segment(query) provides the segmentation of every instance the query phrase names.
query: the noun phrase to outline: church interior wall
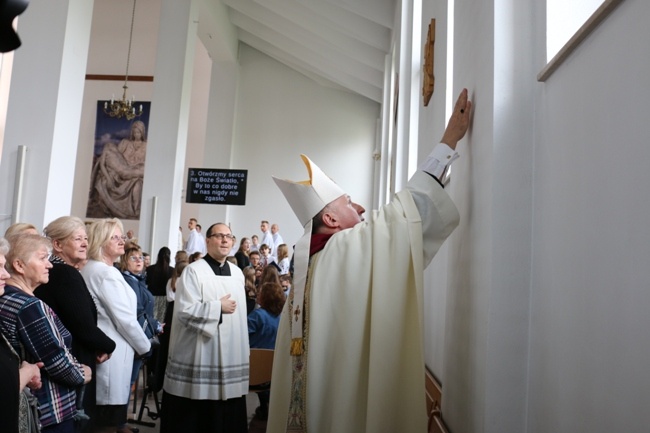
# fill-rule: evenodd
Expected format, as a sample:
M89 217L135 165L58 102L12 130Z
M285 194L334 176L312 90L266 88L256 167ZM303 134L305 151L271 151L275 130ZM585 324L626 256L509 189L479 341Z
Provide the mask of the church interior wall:
M650 357L649 281L650 231L647 220L650 209L647 190L650 174L647 168L650 152L647 124L648 114L650 59L646 54L650 32L647 19L650 14L650 3L637 0L628 0L621 3L567 61L544 83L538 85L534 177L534 212L529 391L529 432L642 432L648 429L650 400L647 361Z
M544 64L544 11L534 2L497 1L479 6L456 2L454 84L468 87L475 106L472 127L455 165L449 190L461 212L461 225L447 242L447 279L442 412L450 431L512 432L641 431L647 430L648 380L644 365L648 355L648 275L648 205L643 188L650 181L645 163L648 159L647 134L642 134L649 89L645 79L650 65L643 46L649 31L643 19L650 12L646 3L624 1L544 84L535 80Z
M245 206L230 206L229 221L237 237L260 234L259 225L261 218L279 224L282 236L287 243L295 243L302 234L302 228L273 181L272 176L294 180L308 179L308 173L300 157L303 152L322 169L358 202L369 209L372 202L372 186L368 180L372 178L376 120L379 116L379 104L337 88L326 87L242 43L239 58L239 85L232 155L232 168L248 169L249 180Z
M650 2L626 0L544 84L533 81L540 63L543 18L530 0L521 2L496 0L479 4L456 1L453 92L468 86L475 108L471 132L461 145L449 190L463 216L460 225L427 272L429 304L425 304L426 362L434 367L443 384L443 417L453 432L568 432L646 431L649 376L645 370L650 351L648 332L650 232L646 219L650 211L645 185L650 184L648 136L643 134L648 112L650 64L645 45L650 33L644 17L650 16ZM259 233L259 219L277 222L287 243L295 242L302 230L272 181L271 174L295 180L307 177L298 154L306 153L362 205L372 204L372 159L379 105L336 88L324 87L246 45L241 45L233 138L226 165L249 170L247 206L228 208L227 219L238 237ZM94 103L120 91L119 82L86 82L71 213L84 216L90 177L91 146L94 129ZM421 109L421 113L420 135L441 135L442 91L434 96L432 109ZM198 164L210 143L203 134L189 135L187 164ZM120 62L106 62L108 55L89 62L103 62L95 73L123 73ZM151 84L130 82L130 90L143 100L151 96ZM430 16L443 13L437 2L426 1L422 28ZM494 17L500 6L517 7L510 27L506 17ZM509 83L500 74L504 72L526 75L526 81ZM182 206L181 227L198 208ZM427 305L444 305L443 317L435 317ZM519 37L509 58L503 46ZM533 51L531 59L520 60L526 48ZM515 401L509 412L498 411L503 405ZM146 66L135 74L151 75Z

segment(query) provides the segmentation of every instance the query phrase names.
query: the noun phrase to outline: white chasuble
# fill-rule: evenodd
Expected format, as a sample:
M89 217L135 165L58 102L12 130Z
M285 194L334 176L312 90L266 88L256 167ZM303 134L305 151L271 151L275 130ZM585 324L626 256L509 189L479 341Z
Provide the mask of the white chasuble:
M368 220L332 236L322 251L312 257L305 296L305 353L299 357L290 356L291 326L289 322L289 301L283 311L276 344L267 432L350 433L425 433L427 421L424 383L424 365L422 323L423 270L458 223L459 217L456 207L438 183L428 174L418 171L409 182L405 190L397 194L391 203L374 212Z

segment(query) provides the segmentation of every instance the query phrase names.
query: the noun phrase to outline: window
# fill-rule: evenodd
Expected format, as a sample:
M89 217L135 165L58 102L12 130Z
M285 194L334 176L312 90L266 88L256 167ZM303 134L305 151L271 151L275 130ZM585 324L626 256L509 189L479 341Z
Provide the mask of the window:
M545 81L553 72L576 48L623 0L547 0L546 34L547 50L547 65L538 75L538 81Z
M546 9L546 26L547 62L550 61L598 8L603 2L603 0L547 0Z

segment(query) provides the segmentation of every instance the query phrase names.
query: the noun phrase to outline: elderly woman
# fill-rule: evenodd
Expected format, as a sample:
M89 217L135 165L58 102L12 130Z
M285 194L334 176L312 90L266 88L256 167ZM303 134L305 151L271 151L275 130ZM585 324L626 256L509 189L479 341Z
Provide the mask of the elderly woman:
M89 229L88 261L81 271L84 280L95 301L98 312L98 325L116 344L116 348L111 358L97 366L97 388L96 392L97 406L94 432L114 433L117 427L126 419L132 367L135 353L141 355L150 351L150 343L137 319L137 301L135 293L125 281L118 269L112 265L123 255L126 238L123 234L123 224L117 219L102 219L94 222Z
M3 379L3 385L0 389L0 418L3 432L14 433L19 433L19 412L21 418L26 418L28 409L25 395L20 391L27 386L33 389L37 389L41 387L40 370L42 363L30 364L25 361L21 363L20 358L2 333L0 333L0 375ZM0 238L0 298L4 293L5 282L10 276L5 267L6 259L5 257L9 250L9 244L4 238ZM23 403L20 398L25 399Z
M131 243L126 247L125 252L120 261L120 268L125 281L133 290L136 295L137 301L137 318L140 325L149 339L153 342L152 338L161 333L163 326L154 316L154 296L149 290L145 281L144 268L144 260L143 253L140 247L136 244ZM136 381L143 362L143 358L137 357L133 363L130 384L132 388ZM118 432L126 431L126 417L119 429L118 427Z
M37 229L33 224L27 223L15 223L9 226L5 232L5 238L9 238L14 236L18 234L31 234L38 235L39 233Z
M34 290L40 285L48 282L51 264L48 260L50 241L37 235L22 234L8 240L13 244L6 258L10 277L7 281L4 294L0 299L0 329L15 351L25 360L32 363L43 362L42 388L34 392L39 404L42 431L73 433L76 410L76 394L75 389L91 380L92 373L89 367L78 362L69 351L72 337L55 313L43 302L34 296Z
M34 294L51 307L73 336L71 352L82 363L89 366L95 375L96 364L107 360L115 349L115 342L106 335L97 325L97 309L85 283L78 269L87 259L88 240L83 220L72 216L63 216L51 222L44 230L45 235L51 240L53 250L49 260L52 264L49 274L49 282L38 287ZM77 405L79 409L83 408L86 414L93 418L95 405L95 379L83 389L83 399L78 398Z

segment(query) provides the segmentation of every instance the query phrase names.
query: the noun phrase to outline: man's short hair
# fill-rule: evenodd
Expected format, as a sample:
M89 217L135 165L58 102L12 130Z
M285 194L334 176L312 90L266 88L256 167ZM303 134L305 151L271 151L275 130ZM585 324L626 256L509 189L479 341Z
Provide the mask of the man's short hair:
M189 219L189 221L194 221L192 222L198 223L198 220L197 219L192 217L192 218Z
M223 225L227 227L230 231L230 227L228 224L220 222L216 223L215 223L210 226L209 227L206 233L206 238L208 238L212 236L212 230L215 226L219 225ZM231 232L232 234L232 231Z
M250 251L249 253L249 257L255 255L257 255L259 258L261 255L259 251Z
M262 219L261 224L267 224L268 226L269 222L265 220L264 219L263 221Z

